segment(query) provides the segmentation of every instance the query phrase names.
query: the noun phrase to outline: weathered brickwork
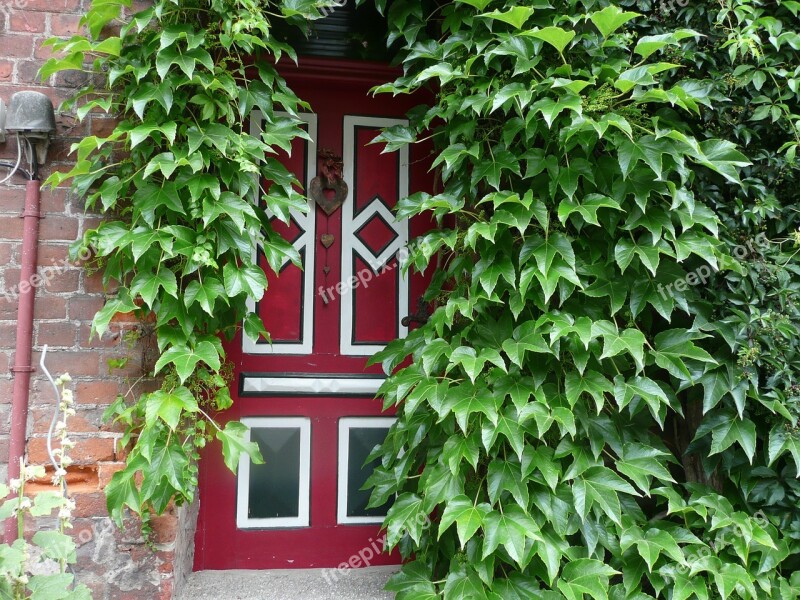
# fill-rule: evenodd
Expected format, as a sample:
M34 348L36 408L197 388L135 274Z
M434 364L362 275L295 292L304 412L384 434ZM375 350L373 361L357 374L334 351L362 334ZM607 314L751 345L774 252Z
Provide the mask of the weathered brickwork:
M34 362L37 366L43 345L48 344L47 365L53 374L71 373L79 413L71 420L70 437L78 443L70 454L75 462L69 473L69 487L77 502L74 536L79 545L76 575L93 590L95 600L171 599L175 571L185 571L186 556L191 554L190 524L179 520L177 509L154 520L154 550L145 543L133 518L119 531L107 517L103 489L124 458L118 449L119 429L102 422L102 412L118 394L129 392L142 375L142 354L139 348L130 346L124 334L137 326L135 322L118 321L111 334L101 340L89 338L92 317L114 290L104 288L100 274L92 274L68 261L68 245L97 223L97 215L87 214L83 202L64 189L42 191L38 261L41 269L51 269L49 281L36 289L34 336ZM47 94L57 107L83 79L80 74L61 74L42 84L35 75L51 52L41 44L49 37L75 35L86 0L0 0L0 97L7 102L13 92L33 89ZM17 177L0 187L0 467L2 480L6 475L13 377L9 368L13 365L16 336L17 302L13 293L19 289L22 218L26 182ZM32 380L28 426L28 460L34 464L47 464L46 433L55 403L52 391L38 369ZM87 134L105 135L113 128L113 121L97 116L79 124L72 115L57 113L57 129L43 174L70 168L69 146ZM16 141L12 138L0 145L0 160L16 160ZM109 360L130 357L122 369L110 369ZM0 180L8 170L0 169Z

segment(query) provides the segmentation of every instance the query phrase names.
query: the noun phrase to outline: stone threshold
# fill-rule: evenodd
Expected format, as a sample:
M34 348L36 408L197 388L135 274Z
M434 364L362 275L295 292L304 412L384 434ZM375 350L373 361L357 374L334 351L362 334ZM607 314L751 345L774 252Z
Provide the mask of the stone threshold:
M343 572L332 569L298 569L253 571L247 570L203 571L191 573L173 600L391 600L395 596L383 589L388 578L398 570L398 566L349 569Z

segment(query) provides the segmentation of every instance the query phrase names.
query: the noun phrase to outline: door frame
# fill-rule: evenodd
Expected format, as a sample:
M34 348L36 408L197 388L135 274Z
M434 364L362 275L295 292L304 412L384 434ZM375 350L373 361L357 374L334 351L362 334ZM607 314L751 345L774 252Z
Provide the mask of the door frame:
M338 466L339 423L341 413L367 418L391 418L393 411L384 412L380 401L374 399L374 392L385 376L377 365L356 376L350 368L347 373L313 373L316 380L325 380L327 387L310 397L302 386L311 384L298 368L310 355L288 356L281 372L264 372L257 368L259 358L276 360L276 353L245 354L241 330L227 347L229 361L234 363L233 408L217 415L219 423L250 418L306 418L311 404L321 423L312 423L309 510L310 520L315 520L314 491L315 475L326 478L325 489L333 490L332 503L338 504L338 467L329 473L316 464L313 444L323 444L338 455L324 459ZM270 543L265 544L263 531L237 528L236 515L238 485L236 477L224 465L217 441L203 450L199 476L200 508L195 539L194 570L329 567L340 566L340 560L316 545L313 529L269 529ZM358 61L301 57L297 65L288 61L278 63L279 72L302 99L304 89L324 87L366 94L371 87L390 81L403 73L400 69L381 64ZM338 524L338 506L334 506L332 527L336 527L348 554L382 539L379 523ZM290 565L277 563L270 549L298 543L306 545L314 552L308 560ZM432 186L433 178L415 153L409 166L411 189L426 189ZM393 115L402 114L427 99L421 96L393 98ZM396 552L377 554L368 565L398 564L401 558ZM382 114L380 102L371 106L366 116L398 118ZM285 386L278 397L273 387L266 395L264 387L280 383ZM420 230L412 223L408 235L411 239L429 227ZM353 359L353 366L364 357L344 357ZM408 298L414 297L422 291L416 288Z

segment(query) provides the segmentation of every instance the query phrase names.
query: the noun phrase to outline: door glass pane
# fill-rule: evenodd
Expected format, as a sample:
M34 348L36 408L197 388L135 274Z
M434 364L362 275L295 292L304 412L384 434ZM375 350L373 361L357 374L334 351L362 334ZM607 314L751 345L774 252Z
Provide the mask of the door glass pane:
M301 429L292 427L259 427L251 429L251 440L257 443L264 459L264 465L250 464L248 518L283 518L299 516L301 451Z
M360 490L372 473L379 460L377 459L364 466L364 462L375 446L383 442L387 434L388 427L350 427L348 433L348 440L349 446L347 470L347 517L381 517L386 515L390 506L391 501L379 507L367 508L372 490Z

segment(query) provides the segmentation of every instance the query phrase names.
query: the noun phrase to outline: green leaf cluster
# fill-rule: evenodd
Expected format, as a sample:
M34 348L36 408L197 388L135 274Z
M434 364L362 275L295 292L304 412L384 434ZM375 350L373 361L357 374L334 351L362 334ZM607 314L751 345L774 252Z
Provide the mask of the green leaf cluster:
M192 499L196 485L198 451L213 438L221 442L226 464L235 470L241 451L259 459L256 445L243 443L243 430L234 423L221 429L212 419L212 414L230 406L229 377L221 337L233 337L245 322L248 336L267 335L253 308L267 289L267 278L257 256L264 255L268 267L277 271L287 262L301 263L296 249L272 228L273 218L288 223L291 210L306 211L307 203L295 178L275 156L290 151L293 139L307 136L297 112L308 108L288 87L273 63L285 55L294 60L292 49L272 35L272 20L283 19L295 25L320 16L325 2L288 2L277 9L267 0L179 1L159 0L131 15L128 0L93 0L81 22L88 34L49 42L56 54L41 69L42 78L66 70L84 70L91 82L65 104L81 118L102 112L118 119L116 127L105 137L89 136L74 144L75 166L66 173L54 173L48 181L53 186L69 182L74 192L86 198L87 209L104 213L108 217L74 244L73 254L92 252L91 267L101 270L104 283L116 289L94 319L93 333L102 336L119 313L132 313L153 331L159 354L153 371L164 379L160 391L122 398L106 413L125 427L124 443L131 446L126 468L115 475L107 489L110 512L119 523L126 507L145 516L163 511L173 499L179 503ZM116 32L114 26L124 15L123 24Z
M434 164L443 182L438 195L416 194L400 203L401 216L433 213L441 227L413 247L409 268L438 267L427 298L436 308L428 323L374 357L391 375L381 390L386 406L396 406L400 417L375 455L382 461L370 480L373 506L398 495L386 522L388 542L410 560L389 586L401 598L795 598L800 592L800 565L797 404L790 398L799 367L795 357L797 273L788 252L770 259L757 249L744 260L736 246L775 226L784 236L796 218L764 193L775 185L767 173L797 177L792 148L797 139L796 47L796 2L766 8L751 2L694 3L666 18L655 3L573 0L561 3L460 0L435 6L395 1L387 12L394 36L403 41L403 76L378 90L401 95L426 86L436 91L435 104L414 112L409 127L382 135L394 148L431 136L438 147ZM740 101L730 81L746 62L769 62L775 81L758 80L754 92L781 98L787 109L774 129L762 113L728 126ZM753 286L757 273L769 267L774 285ZM420 516L438 515L428 528L419 529ZM780 351L768 344L781 337Z
M406 268L436 268L427 298L436 308L428 323L376 356L390 376L381 390L385 405L398 408L398 420L373 457L381 460L369 482L374 507L396 498L385 524L388 542L409 560L389 586L400 598L595 598L795 598L800 592L800 417L798 280L797 147L800 140L798 2L747 0L696 1L667 11L656 1L376 0L386 15L404 74L375 92L405 94L428 87L436 101L411 112L409 126L389 128L380 138L390 151L430 136L436 145L433 165L442 184L437 194L415 194L398 203L398 216L433 215L440 227L415 243ZM106 138L89 137L74 146L79 161L69 174L55 175L112 217L84 237L75 249L92 248L107 280L123 284L94 321L101 334L120 311L154 317L164 387L130 402L122 398L108 413L126 424L125 442L135 443L126 467L109 485L109 506L119 520L126 506L144 514L193 497L198 449L216 437L232 469L242 452L258 455L235 424L219 429L207 415L230 404L220 333L230 333L243 322L251 334L264 330L247 305L261 298L267 282L253 256L260 244L272 269L298 257L268 224L305 204L292 177L273 156L304 134L296 111L307 108L283 81L270 60L293 52L271 35L270 18L298 22L319 17L323 3L249 0L162 0L130 18L117 37L99 37L124 4L95 0L84 19L91 35L53 44L62 56L45 64L43 75L82 67L106 85L84 89L74 100L80 116L99 110L122 116L119 126ZM262 131L254 135L243 125L256 109L264 116Z

